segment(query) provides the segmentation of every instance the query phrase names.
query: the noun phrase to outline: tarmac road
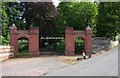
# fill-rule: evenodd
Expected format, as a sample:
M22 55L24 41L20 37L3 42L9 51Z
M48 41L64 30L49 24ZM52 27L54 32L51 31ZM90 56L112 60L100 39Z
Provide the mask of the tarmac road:
M69 66L65 68L60 69L52 72L48 72L45 76L118 76L118 47L117 47L113 49L103 54L102 54L99 56L92 58L82 61L79 62L79 63Z

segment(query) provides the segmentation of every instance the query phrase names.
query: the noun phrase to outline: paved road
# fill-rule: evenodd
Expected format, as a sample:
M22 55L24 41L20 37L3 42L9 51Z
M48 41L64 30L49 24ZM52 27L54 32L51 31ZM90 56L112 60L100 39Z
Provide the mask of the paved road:
M82 61L76 64L69 66L65 68L62 68L62 69L47 73L46 76L118 76L118 48L119 47L115 48L109 51L108 52L96 57Z

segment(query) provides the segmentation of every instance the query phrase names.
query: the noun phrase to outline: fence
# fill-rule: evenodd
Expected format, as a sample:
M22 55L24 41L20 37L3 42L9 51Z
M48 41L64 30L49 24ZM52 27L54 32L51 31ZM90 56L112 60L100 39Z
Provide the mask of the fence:
M8 59L14 57L14 47L12 46L6 46L0 45L0 61Z

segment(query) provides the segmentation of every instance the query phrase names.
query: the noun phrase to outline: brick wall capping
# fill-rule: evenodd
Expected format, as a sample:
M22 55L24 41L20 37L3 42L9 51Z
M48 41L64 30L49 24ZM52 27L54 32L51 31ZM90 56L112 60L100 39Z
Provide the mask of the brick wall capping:
M71 27L67 27L66 30L73 30L73 28Z
M16 29L18 28L14 25L16 24L11 24L13 25L8 28L11 29Z
M28 29L33 30L39 30L39 28L37 27L31 27Z
M91 30L91 27L88 25L85 30Z

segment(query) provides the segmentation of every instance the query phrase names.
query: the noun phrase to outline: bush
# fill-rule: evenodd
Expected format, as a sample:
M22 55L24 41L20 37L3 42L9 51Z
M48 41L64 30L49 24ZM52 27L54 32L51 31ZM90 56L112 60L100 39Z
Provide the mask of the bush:
M20 39L22 40L18 40L18 52L20 53L24 52L24 53L28 52L28 40L24 39Z
M83 51L81 50L84 50L84 40L83 40L80 38L76 38L75 41L75 50L76 54L78 54Z
M65 50L65 40L61 40L60 42L57 42L56 50L59 52L64 52Z
M6 38L1 35L0 36L0 45L9 45L10 44L9 37L8 35L8 38Z

